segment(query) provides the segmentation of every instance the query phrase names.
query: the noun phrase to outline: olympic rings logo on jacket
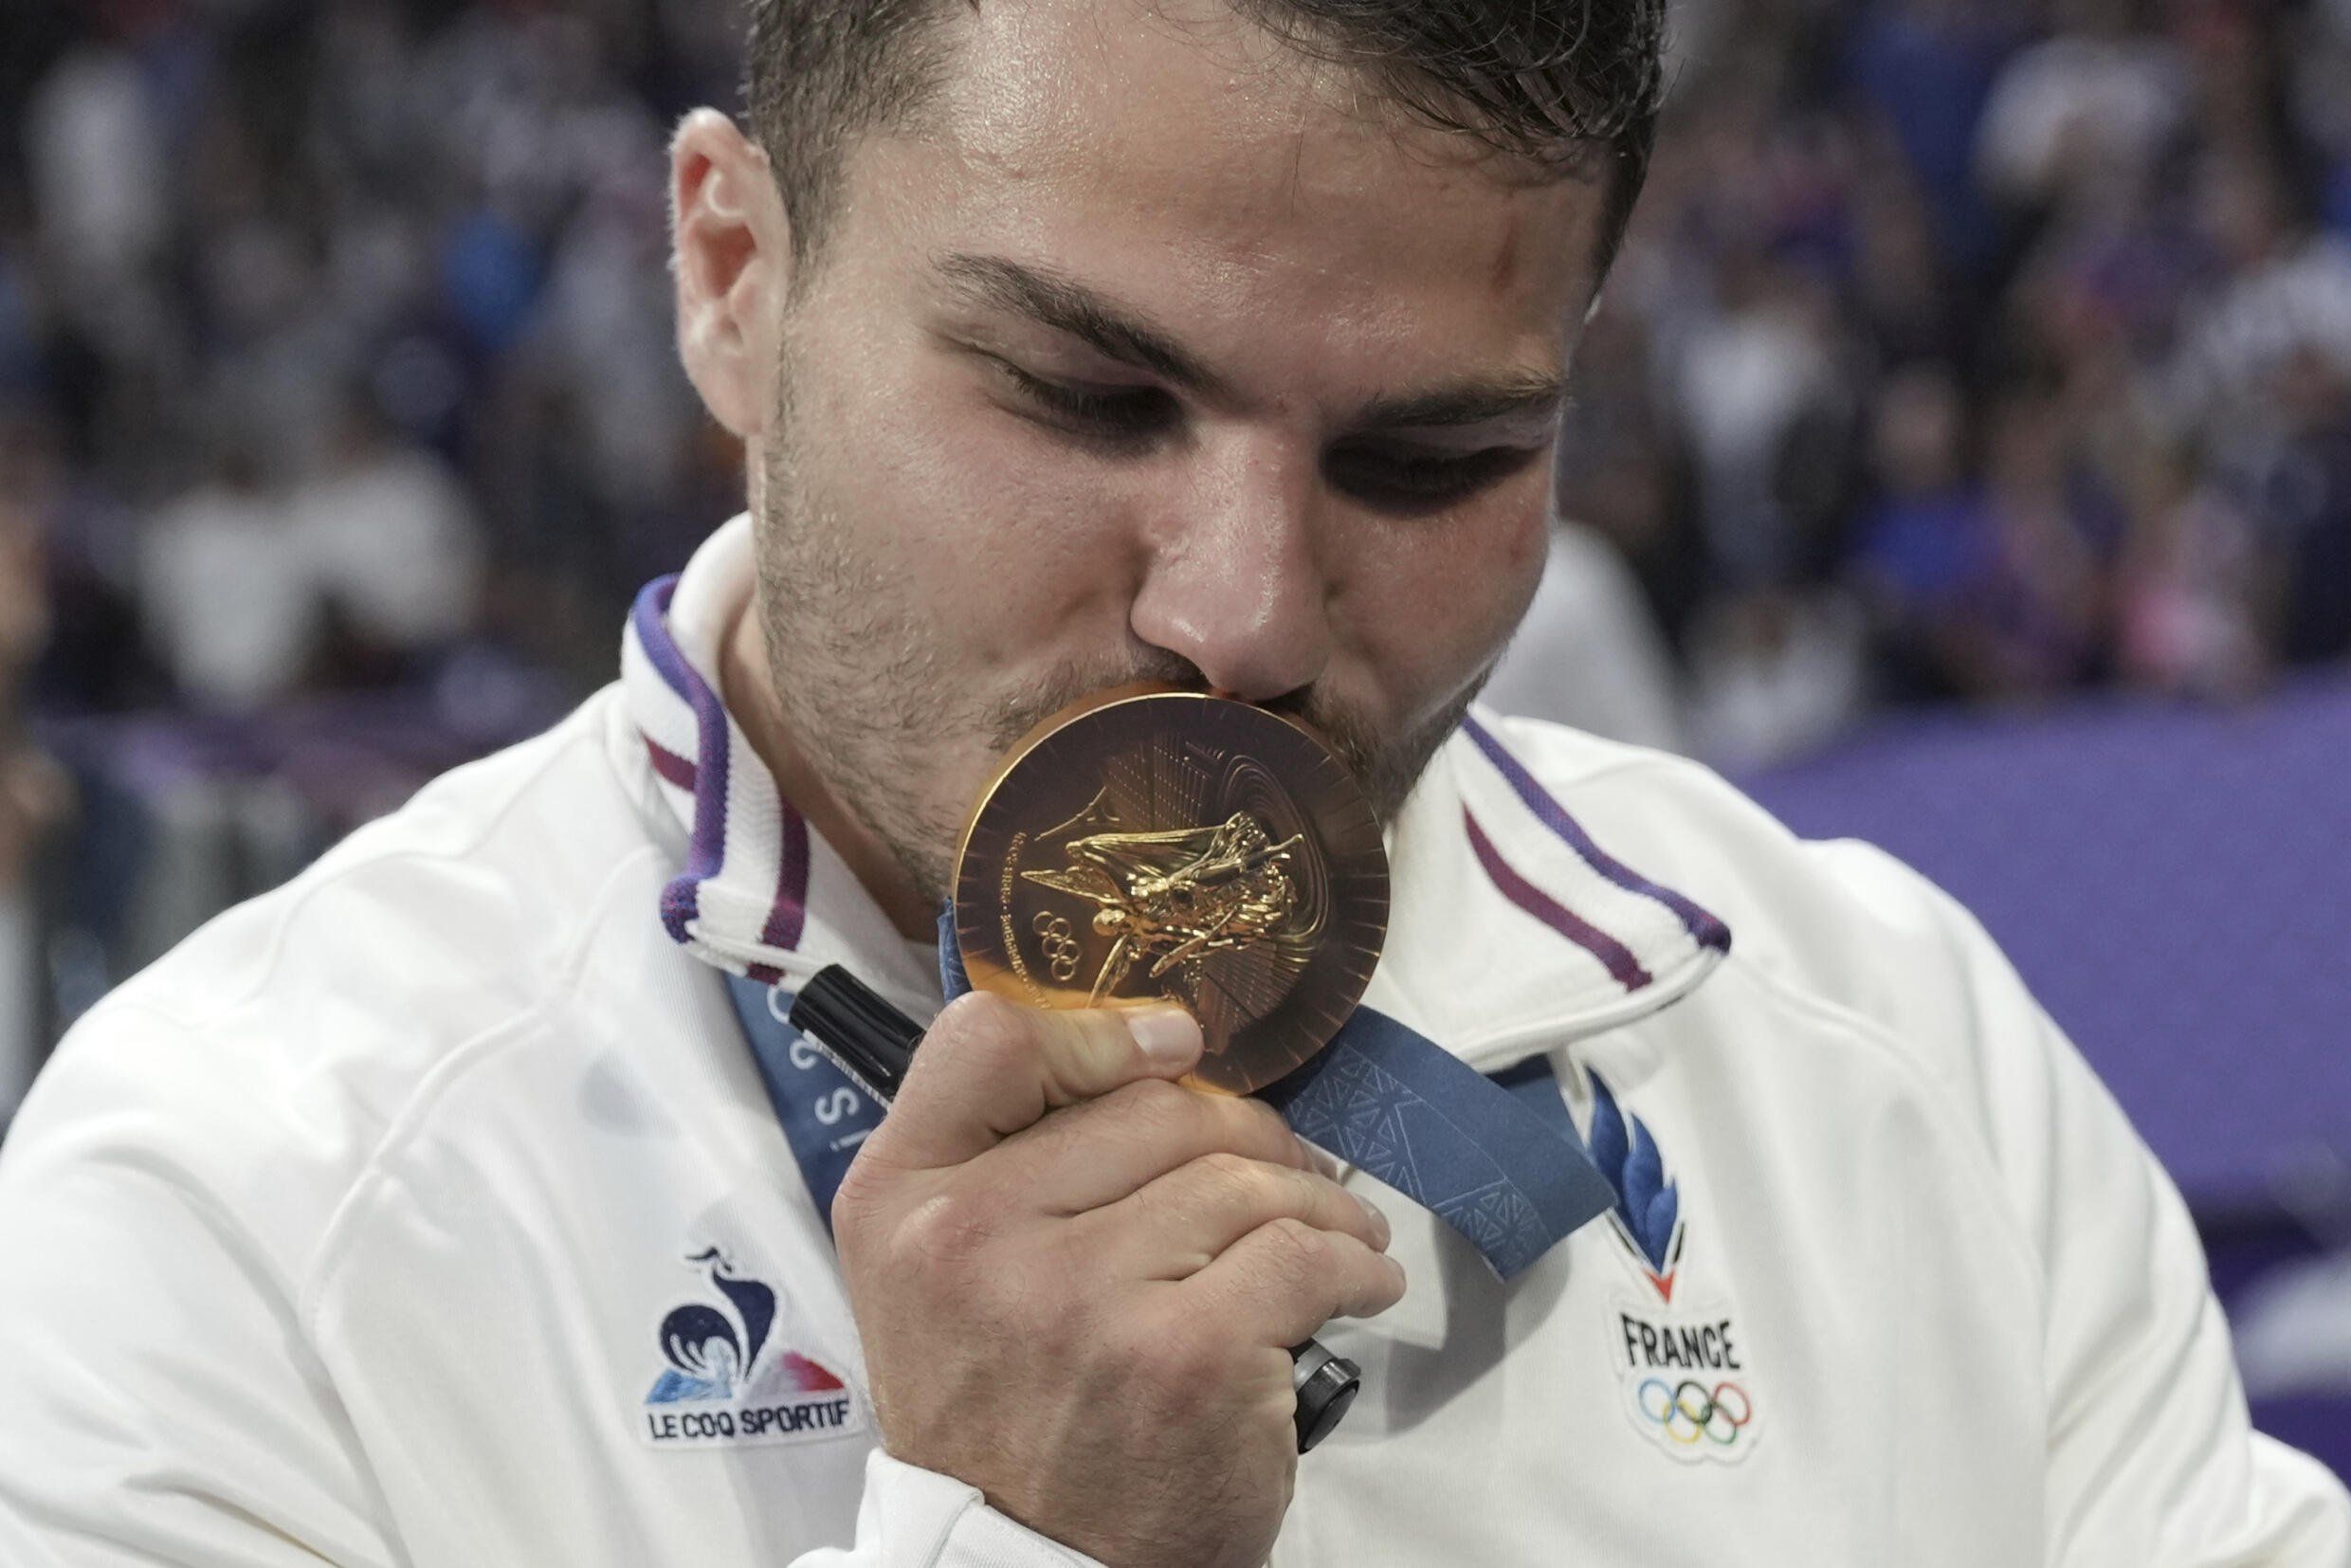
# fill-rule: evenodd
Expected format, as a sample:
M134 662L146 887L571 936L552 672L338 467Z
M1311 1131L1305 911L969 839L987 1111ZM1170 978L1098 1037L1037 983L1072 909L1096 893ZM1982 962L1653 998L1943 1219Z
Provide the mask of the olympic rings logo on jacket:
M1676 1444L1694 1445L1704 1439L1724 1447L1734 1445L1753 1416L1752 1404L1740 1385L1727 1381L1716 1384L1711 1391L1696 1380L1685 1379L1670 1387L1664 1379L1650 1377L1641 1382L1635 1395L1643 1416L1662 1428L1666 1436Z

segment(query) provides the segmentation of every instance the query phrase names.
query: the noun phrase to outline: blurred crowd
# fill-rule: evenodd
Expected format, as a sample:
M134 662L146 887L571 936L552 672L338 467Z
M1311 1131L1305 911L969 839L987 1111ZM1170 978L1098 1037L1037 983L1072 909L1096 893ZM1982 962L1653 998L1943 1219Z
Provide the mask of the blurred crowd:
M617 602L727 509L733 456L710 436L676 367L666 321L665 125L687 105L735 100L740 18L729 0L568 6L391 0L10 0L0 18L0 406L12 491L32 491L57 609L57 644L35 683L39 702L90 711L173 702L232 711L413 674L412 656L476 635L584 683L610 668Z
M737 101L741 14L734 0L9 0L0 7L0 955L24 928L43 1030L121 970L449 760L527 730L609 674L626 599L739 503L738 455L701 413L674 361L666 308L664 135L685 107ZM1889 703L2031 702L2098 685L2232 701L2351 647L2351 0L1680 0L1672 26L1674 100L1635 228L1584 343L1561 465L1558 575L1510 680L1599 689L1595 725L1751 769L1806 751ZM24 968L0 956L0 1016Z
M701 415L670 344L665 262L665 127L689 105L736 100L741 19L731 0L586 6L378 0L9 0L0 7L0 1119L37 1044L101 990L228 902L280 878L353 823L392 805L431 773L538 727L610 673L627 598L740 503L738 456Z
M1577 369L1581 400L1561 462L1561 509L1621 548L1674 654L1684 743L1729 767L1757 767L1814 746L1871 707L1929 702L2032 702L2096 686L2231 701L2257 691L2287 666L2341 660L2351 648L2351 3L2253 0L1695 0L1677 12L1675 105L1631 238Z

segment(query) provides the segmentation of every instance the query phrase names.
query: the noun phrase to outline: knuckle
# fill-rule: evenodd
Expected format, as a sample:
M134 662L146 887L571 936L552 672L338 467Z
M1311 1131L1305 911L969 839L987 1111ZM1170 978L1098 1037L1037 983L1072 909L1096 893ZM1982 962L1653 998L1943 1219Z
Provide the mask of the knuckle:
M1323 1230L1340 1231L1360 1238L1370 1230L1371 1222L1365 1204L1338 1184L1315 1174L1301 1172L1293 1179L1300 1195L1301 1212Z
M1258 1231L1267 1265L1285 1288L1300 1288L1320 1282L1337 1263L1333 1239L1326 1233L1298 1218L1285 1215L1267 1221Z
M1128 1084L1116 1092L1120 1116L1128 1122L1124 1135L1160 1146L1183 1138L1196 1122L1198 1113L1194 1093L1175 1084L1159 1079L1143 1079Z
M1213 1194L1236 1198L1248 1198L1258 1193L1263 1185L1262 1168L1255 1162L1241 1155L1227 1150L1214 1150L1195 1158L1191 1166L1196 1179Z
M1186 1168L1184 1186L1192 1205L1204 1212L1266 1218L1293 1210L1278 1175L1262 1163L1230 1151L1216 1150L1195 1157Z
M1082 1358L1086 1347L1103 1340L1105 1326L1098 1295L1085 1287L1099 1265L1091 1257L1073 1249L1060 1249L1037 1255L1019 1270L1007 1272L994 1282L1004 1298L1009 1315L1022 1339L1054 1364L1074 1365Z
M936 1193L906 1214L896 1227L894 1250L908 1264L962 1264L983 1251L993 1238L995 1216L1000 1207L963 1186Z
M1256 1100L1230 1101L1225 1131L1232 1144L1269 1163L1303 1169L1309 1163L1303 1145L1277 1111Z
M851 1163L833 1197L830 1209L831 1222L836 1235L861 1232L883 1206L888 1183L872 1161L860 1158Z
M1173 1390L1200 1391L1215 1386L1225 1375L1225 1366L1238 1339L1228 1332L1221 1332L1196 1315L1189 1315L1161 1324L1141 1352L1161 1386Z
M944 1008L924 1038L926 1047L943 1042L954 1054L976 1059L979 1064L1011 1063L1034 1054L1036 1048L1034 1025L1017 1004L991 993L974 990Z

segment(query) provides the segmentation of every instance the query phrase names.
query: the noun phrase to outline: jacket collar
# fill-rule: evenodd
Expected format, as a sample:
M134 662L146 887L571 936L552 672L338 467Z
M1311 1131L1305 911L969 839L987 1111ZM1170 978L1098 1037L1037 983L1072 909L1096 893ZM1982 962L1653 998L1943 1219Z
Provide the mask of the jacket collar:
M1390 834L1393 888L1390 937L1366 999L1486 1069L1644 1015L1687 994L1729 950L1728 928L1690 900L1644 877L1601 848L1505 741L1510 722L1478 714L1440 752ZM935 967L921 945L902 939L846 866L782 795L718 695L720 641L750 603L753 574L751 523L740 516L711 536L681 575L648 584L636 600L623 642L624 698L663 797L688 835L687 863L662 892L660 918L672 939L716 967L769 983L800 981L829 962L847 962L908 1011L928 1016L941 1001Z
M1681 893L1647 878L1600 846L1507 741L1513 722L1478 709L1437 755L1390 835L1393 884L1389 939L1367 998L1487 1071L1645 1015L1686 995L1728 953L1732 935L1722 921Z
M647 584L634 602L624 635L621 671L624 700L663 798L689 837L686 863L662 890L659 916L671 939L720 969L767 983L798 983L831 962L847 963L905 1011L927 1017L942 1003L935 952L905 940L833 850L786 799L720 700L718 676L720 641L750 605L754 574L751 521L739 515L703 542L682 574Z

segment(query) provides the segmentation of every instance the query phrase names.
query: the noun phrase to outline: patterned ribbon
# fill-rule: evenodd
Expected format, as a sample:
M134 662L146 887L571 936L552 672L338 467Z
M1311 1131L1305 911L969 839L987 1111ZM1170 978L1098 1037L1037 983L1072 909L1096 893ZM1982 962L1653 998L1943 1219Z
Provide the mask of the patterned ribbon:
M1475 1246L1499 1277L1508 1281L1615 1202L1614 1192L1575 1136L1547 1060L1534 1058L1538 1069L1518 1076L1540 1090L1557 1112L1556 1126L1521 1095L1482 1075L1411 1028L1370 1008L1358 1008L1325 1048L1288 1077L1260 1092L1300 1135L1426 1207Z

